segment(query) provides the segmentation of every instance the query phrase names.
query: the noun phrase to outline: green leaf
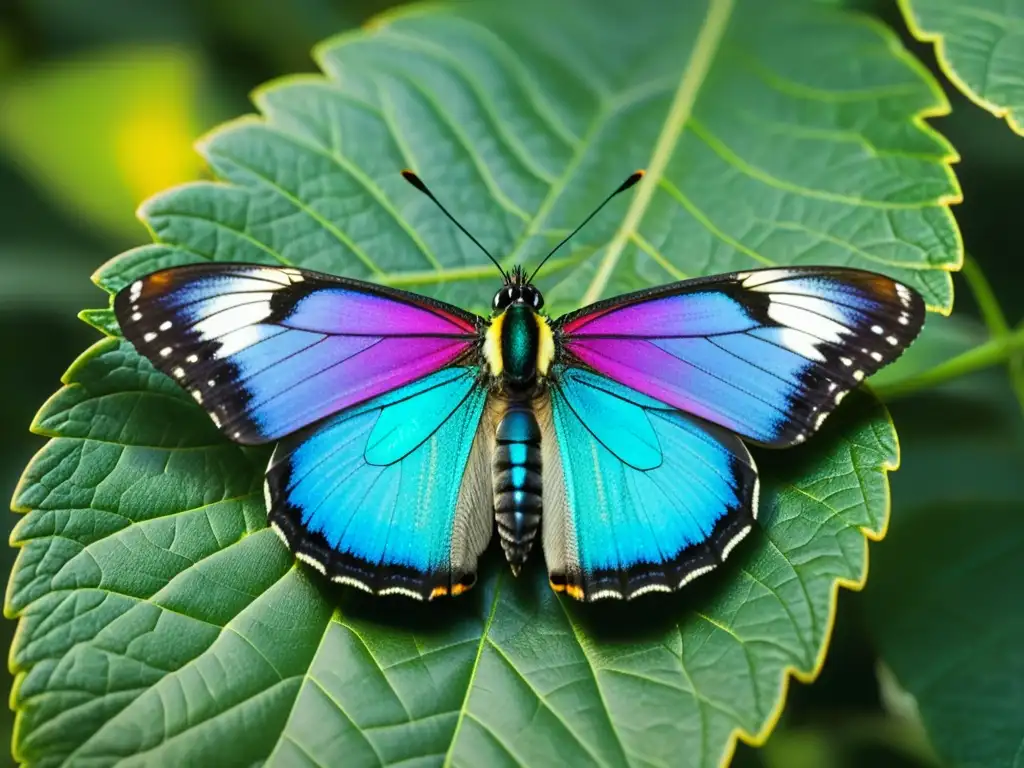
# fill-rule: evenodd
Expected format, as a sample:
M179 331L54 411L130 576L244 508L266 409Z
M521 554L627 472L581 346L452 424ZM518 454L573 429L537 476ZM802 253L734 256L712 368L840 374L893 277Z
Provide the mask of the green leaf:
M1019 681L1024 673L1024 627L1017 599L1024 584L1024 567L1018 554L1024 535L1024 507L1020 504L1021 470L1024 465L1024 422L1006 370L990 369L946 383L941 388L892 405L907 461L893 482L893 499L899 514L894 518L890 537L872 553L872 579L863 601L871 633L882 657L913 701L934 746L948 765L1012 766L1018 762L1024 729L1021 725ZM988 334L980 321L954 317L931 318L921 341L951 357L973 347Z
M990 502L981 498L970 504L938 504L922 509L908 525L899 527L873 556L873 578L866 599L869 621L881 653L905 689L916 699L922 720L936 748L950 766L1012 766L1019 763L1024 727L1020 714L1020 682L1024 677L1024 618L1018 606L1024 585L1024 561L1019 555L1024 542L1024 504Z
M883 390L895 387L914 380L967 350L980 346L987 340L989 335L983 326L974 319L961 317L959 313L949 317L927 315L924 328L916 341L899 359L872 376L870 382L874 388Z
M989 502L1012 502L1020 498L1020 469L1024 464L1024 421L1005 369L990 368L946 382L940 387L919 392L915 397L902 399L889 404L899 430L904 461L893 483L893 498L900 515L893 521L895 527L934 506L954 501L968 507ZM953 314L950 318L931 316L909 360L894 363L895 380L878 389L883 393L900 387L900 375L913 382L918 364L923 359L939 363L979 347L989 334L978 320Z
M133 761L155 764L393 764L720 764L738 739L761 742L780 714L789 675L810 680L822 664L839 585L858 586L864 579L868 539L882 536L889 516L886 472L898 461L895 435L883 407L864 393L850 398L809 446L783 453L761 452L763 527L717 572L674 597L582 607L549 591L539 556L517 581L496 558L482 562L480 588L456 600L420 605L329 588L293 560L265 525L260 483L268 452L227 444L193 402L116 337L86 352L36 419L35 430L52 438L28 468L14 503L25 515L13 538L22 547L5 608L22 623L11 659L17 673L15 754L31 764ZM397 172L413 166L476 235L511 262L533 263L636 166L649 169L645 181L584 231L540 279L554 313L590 299L687 276L779 263L849 264L885 271L921 289L932 307L947 310L961 246L947 204L957 197L949 146L920 120L946 108L937 87L885 29L871 21L804 1L685 3L670 13L652 0L646 12L635 3L547 3L533 16L517 4L466 4L404 12L319 47L317 57L328 77L291 78L262 89L255 98L263 114L226 125L201 143L202 153L225 183L195 183L158 195L142 207L157 242L123 255L100 270L96 280L111 292L156 267L204 260L288 263L399 285L484 311L496 286L496 271ZM89 314L90 321L109 329L109 316Z
M970 99L997 117L1005 118L1013 131L1024 136L1024 0L898 0L911 31L917 39L935 44L939 66L952 83Z

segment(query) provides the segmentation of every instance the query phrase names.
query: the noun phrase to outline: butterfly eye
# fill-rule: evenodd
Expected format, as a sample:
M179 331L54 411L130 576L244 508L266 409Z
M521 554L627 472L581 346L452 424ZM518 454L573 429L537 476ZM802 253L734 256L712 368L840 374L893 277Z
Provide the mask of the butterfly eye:
M509 306L518 296L518 291L512 287L508 286L498 291L495 295L493 301L493 308L497 311L503 310Z

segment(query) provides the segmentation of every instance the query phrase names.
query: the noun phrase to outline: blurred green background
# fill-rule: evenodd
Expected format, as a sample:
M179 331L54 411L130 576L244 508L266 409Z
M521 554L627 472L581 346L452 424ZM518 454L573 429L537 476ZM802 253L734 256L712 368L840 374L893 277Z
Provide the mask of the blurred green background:
M57 389L62 371L99 335L75 317L82 308L103 306L106 297L90 283L89 274L107 258L149 239L133 213L139 202L156 191L206 173L190 144L216 123L252 110L245 95L255 86L278 75L316 70L307 52L316 41L360 23L394 3L377 0L4 0L0 5L0 349L4 375L0 382L0 485L8 499L23 466L43 441L27 432L34 411ZM793 685L782 725L764 750L739 749L736 765L796 766L929 765L932 759L926 742L883 672L866 625L863 595L843 594L832 648L820 680L812 687ZM1024 314L1018 225L1024 205L1024 139L956 93L939 75L954 107L951 116L933 120L963 156L956 169L966 200L954 209L969 252L984 268L1011 325ZM1021 415L1000 372L988 372L954 384L953 403L918 397L892 404L904 451L904 471L894 476L893 536L923 498L947 498L934 492L937 465L944 468L946 484L959 488L960 457L947 438L935 440L929 425L957 423L949 409L959 402L995 397L1012 421ZM934 72L932 49L910 41L893 0L860 0L852 4L884 19ZM979 422L970 411L963 419L966 439L999 453L1006 420L1001 417ZM969 336L977 309L959 277L956 310ZM12 716L0 710L0 742L9 743ZM5 547L0 555L6 573L17 552ZM1002 456L1012 465L1020 455L1017 442ZM5 648L14 632L14 621L2 623ZM8 532L16 516L4 515L4 530Z

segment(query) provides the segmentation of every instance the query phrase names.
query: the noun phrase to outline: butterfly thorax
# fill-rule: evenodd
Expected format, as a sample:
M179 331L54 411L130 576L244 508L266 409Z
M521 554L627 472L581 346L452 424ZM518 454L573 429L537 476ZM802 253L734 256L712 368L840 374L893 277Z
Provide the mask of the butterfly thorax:
M495 297L494 304L496 310L486 331L483 348L484 363L498 389L514 397L521 397L535 390L539 382L548 375L555 353L554 338L548 319L537 311L544 304L541 295L532 285L507 284Z

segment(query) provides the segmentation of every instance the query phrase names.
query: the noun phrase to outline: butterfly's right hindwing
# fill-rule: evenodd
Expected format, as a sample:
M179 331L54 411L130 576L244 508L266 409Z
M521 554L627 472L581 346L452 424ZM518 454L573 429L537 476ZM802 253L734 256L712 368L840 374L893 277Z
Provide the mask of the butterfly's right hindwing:
M402 594L422 600L463 591L474 584L477 560L491 538L492 516L489 500L489 460L492 437L481 425L487 394L478 384L476 367L452 367L344 412L284 440L275 451L266 476L270 523L298 556L334 581L379 594Z

